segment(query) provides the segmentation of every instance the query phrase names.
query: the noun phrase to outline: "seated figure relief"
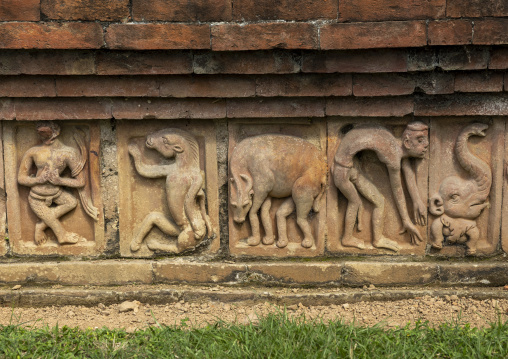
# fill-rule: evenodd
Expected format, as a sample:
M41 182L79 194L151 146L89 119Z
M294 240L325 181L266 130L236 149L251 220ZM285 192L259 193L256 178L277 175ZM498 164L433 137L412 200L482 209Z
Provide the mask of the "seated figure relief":
M485 131L489 127L485 124L475 123L464 128L460 133L455 143L454 151L457 161L470 177L469 179L464 179L458 176L449 176L442 181L438 192L430 200L429 213L439 217L431 224L431 246L437 249L441 249L445 241L452 244L466 244L466 254L471 255L476 253L477 242L480 237L480 231L476 224L476 219L489 204L487 200L490 192L492 181L492 173L489 165L471 153L467 143L470 136L485 136Z
M277 247L282 248L288 246L287 226L286 219L296 208L296 221L304 236L300 246L311 249L315 242L308 216L311 210L319 211L326 184L326 165L318 149L309 142L298 137L283 135L259 135L244 139L234 149L230 159L230 201L234 222L243 224L248 214L252 233L246 240L247 244L251 246L256 246L260 244L269 245L276 243ZM269 211L272 204L272 198L286 198L275 214L278 235L276 240ZM258 215L259 210L265 235L262 240Z
M130 247L132 252L138 252L145 238L154 226L158 227L163 233L172 237L176 237L176 241L165 241L147 240L146 245L150 250L177 253L194 248L207 235L212 238L214 234L211 222L206 210L206 201L204 189L204 181L199 162L199 145L192 135L182 130L174 128L169 128L147 135L145 146L158 152L169 162L164 164L150 165L143 162L141 151L135 143L131 142L128 148L129 153L133 158L136 171L142 176L148 178L166 178L166 196L170 217L163 213L157 212L149 213L140 224L134 234Z
M359 232L363 227L362 215L363 209L361 196L373 204L372 223L372 245L376 248L383 248L397 252L401 248L395 240L388 238L383 234L385 207L385 198L376 186L362 172L356 156L360 151L374 151L381 163L387 167L391 189L402 224L402 229L401 233L408 232L412 244L419 244L423 239L418 229L412 222L408 213L401 177L401 171L406 183L406 187L413 203L415 223L422 226L426 224L427 207L420 197L417 186L415 171L411 159L423 158L429 147L428 132L428 126L421 122L413 122L408 124L402 135L401 139L396 138L388 129L378 126L361 125L353 128L345 134L335 154L331 170L334 184L347 199L344 230L341 240L342 246L362 249L366 248L365 242L353 235L355 224Z
M29 149L22 158L18 174L18 184L30 187L30 191L28 200L30 207L39 219L35 227L34 239L36 244L40 245L46 242L48 238L45 231L49 228L53 231L59 244L71 244L87 240L76 233L66 230L60 222L60 218L76 208L78 202L74 195L64 188L77 188L84 211L94 220L98 221L98 210L93 204L88 190L85 166L87 161L87 150L84 137L77 129L73 135L77 148L65 144L58 138L60 134L60 126L54 121L39 121L35 126L42 143ZM70 170L70 175L66 175L66 169Z

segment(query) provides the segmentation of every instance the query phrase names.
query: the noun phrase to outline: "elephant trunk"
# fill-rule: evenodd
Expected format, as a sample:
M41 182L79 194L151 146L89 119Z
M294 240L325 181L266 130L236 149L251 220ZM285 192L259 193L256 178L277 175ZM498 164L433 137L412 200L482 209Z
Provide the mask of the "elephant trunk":
M458 136L455 147L455 153L460 164L470 175L477 186L477 192L476 196L481 203L486 200L490 191L492 180L492 174L489 165L470 152L467 144L469 137L474 135L485 137L485 131L488 127L488 125L480 123L474 123L464 128Z

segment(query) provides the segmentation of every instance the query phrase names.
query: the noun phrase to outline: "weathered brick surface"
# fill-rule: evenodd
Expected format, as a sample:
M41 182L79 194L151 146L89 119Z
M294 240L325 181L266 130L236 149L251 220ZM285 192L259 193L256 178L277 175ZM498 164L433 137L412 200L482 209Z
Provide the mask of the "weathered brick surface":
M199 74L262 74L277 73L281 74L288 73L296 73L300 71L299 57L294 53L283 51L256 51L254 52L211 52L195 53L193 65L194 73Z
M411 76L388 74L378 74L374 75L368 74L358 74L353 76L353 94L356 96L396 96L412 94L414 92L415 82Z
M203 22L216 21L230 21L232 17L232 5L231 0L216 0L198 1L176 0L154 0L150 1L140 0L132 0L132 9L133 19L137 21L152 21L157 20L161 21L186 22L199 21Z
M97 71L98 75L140 75L159 74L163 75L168 74L187 74L192 73L192 57L190 51L173 51L149 52L143 51L139 52L125 51L108 51L98 53L96 57Z
M62 120L75 119L84 120L88 119L92 120L103 119L107 119L111 118L111 106L110 101L93 98L78 98L74 99L52 98L41 99L37 98L17 98L15 101L15 115L17 120L27 120L31 121L38 120Z
M508 16L508 3L504 0L491 0L487 1L479 0L447 0L447 10L446 15L449 17L472 17L495 16L501 17L504 16Z
M427 44L426 31L426 26L424 21L389 21L385 22L362 23L340 24L326 24L321 27L320 34L320 46L322 50L345 49L358 49L379 48L402 47L413 47L424 46Z
M414 112L415 116L503 116L508 115L508 95L502 94L481 94L476 95L470 94L457 94L445 96L432 96L416 99Z
M109 26L106 31L105 40L109 48L114 49L150 50L169 49L210 49L210 25L188 24L115 24Z
M491 50L490 57L490 61L488 67L491 69L507 69L508 67L508 49L506 48L496 48Z
M407 71L411 72L418 71L431 71L435 69L438 65L438 56L437 51L433 48L419 48L415 49L410 49L407 53Z
M392 98L388 97L366 98L356 98L348 97L344 98L326 98L326 116L354 116L377 117L401 117L412 113L414 106L412 97L398 97Z
M300 74L296 75L270 75L258 77L256 83L256 92L257 96L266 96L268 97L283 96L348 96L352 94L352 76L349 74L334 74L330 75L312 74Z
M96 97L137 96L141 97L152 96L158 96L159 93L157 80L152 77L95 77L56 77L56 89L58 96L65 97Z
M455 79L453 73L433 72L427 73L422 73L415 77L417 90L429 95L444 94L450 94L454 92L454 83Z
M135 99L118 100L113 103L112 112L114 118L119 119L166 119L189 118L202 118L207 119L222 118L226 118L226 106L224 100L206 99Z
M466 45L472 43L472 22L468 20L448 20L444 21L438 21L430 22L428 26L428 45Z
M128 262L110 261L78 262L64 262L58 263L58 280L60 284L67 285L117 285L132 284L136 283L141 284L148 284L152 283L152 263L144 261L134 261L132 260Z
M21 74L36 75L87 75L95 73L95 54L83 51L41 51L27 52L16 50L7 50L5 51L0 51L0 75L17 75Z
M358 286L372 284L379 286L422 285L436 282L438 278L438 267L436 264L424 263L385 263L363 262L345 262L344 266L343 283L347 285Z
M159 283L213 283L236 282L238 274L246 272L246 266L241 264L209 263L177 263L168 261L166 262L158 262L154 263L154 282Z
M40 0L2 0L0 3L0 21L40 21Z
M253 263L247 265L249 272L253 272L263 277L265 281L269 283L290 284L312 284L319 285L334 284L336 285L340 283L341 279L342 264L334 263L306 263L304 266L300 263Z
M350 0L344 0L339 2L339 19L342 21L372 21L395 20L426 19L434 19L444 17L445 13L446 0L414 1L386 0L364 0L360 1Z
M457 73L455 76L455 91L460 92L499 92L503 90L503 77L504 77L502 73L490 73L486 72L476 73L466 72L464 73Z
M508 44L508 19L486 19L484 20L479 20L475 21L475 27L474 34L473 43L479 45L489 45L504 44Z
M41 12L47 19L58 20L89 20L112 21L126 20L130 17L129 4L129 0L98 1L92 0L41 0Z
M100 48L103 43L103 35L101 26L97 23L55 23L57 22L41 23L18 22L16 23L0 23L0 48L7 49L44 49L48 48L55 49L87 49Z
M438 66L445 71L464 70L473 70L486 69L489 61L489 50L484 48L479 48L459 47L461 48L443 49L438 53Z
M349 73L353 72L362 73L407 72L407 59L404 50L376 50L344 51L312 52L304 52L302 58L302 72L327 73L332 73L336 72L343 73Z
M469 263L439 264L441 284L452 285L461 285L496 286L502 286L508 283L508 265L505 263L495 262L497 263Z
M265 99L227 99L227 118L258 118L281 117L324 117L324 99L309 99L305 98L301 99L269 98Z
M0 120L11 120L15 118L15 115L14 102L12 99L4 98L0 98Z
M171 76L159 78L160 86L160 96L167 97L177 97L181 98L190 97L215 97L219 98L228 97L247 97L254 96L256 92L256 85L254 77L224 76L216 77L208 75L197 75L193 76Z
M212 38L212 50L216 51L255 50L261 50L278 48L283 49L314 49L318 48L317 28L313 24L301 23L264 23L260 24L248 24L244 25L230 24L213 25L211 30Z
M56 96L55 87L55 81L53 77L39 76L2 76L0 79L0 97L52 97Z
M337 19L338 0L282 0L278 1L262 0L253 1L249 0L234 0L234 20L241 21L272 20L304 20L327 19Z

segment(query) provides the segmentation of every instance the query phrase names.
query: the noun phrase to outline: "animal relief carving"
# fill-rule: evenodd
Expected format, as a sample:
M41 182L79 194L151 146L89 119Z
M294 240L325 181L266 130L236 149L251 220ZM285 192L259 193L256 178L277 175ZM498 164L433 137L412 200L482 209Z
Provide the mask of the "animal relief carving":
M476 224L476 219L489 204L487 200L490 192L492 181L492 173L489 165L470 152L467 142L471 136L477 136L484 137L488 125L479 123L474 123L464 128L460 133L455 143L454 152L459 165L469 174L470 179L464 179L458 176L449 176L442 181L438 192L430 199L429 210L432 214L439 217L431 224L431 246L437 249L441 249L445 241L452 244L466 244L466 254L471 255L476 253L477 244L480 236L480 231Z
M286 219L296 208L296 220L304 236L300 246L311 249L315 242L308 216L311 210L319 211L326 182L326 165L318 149L309 142L297 137L282 135L258 135L243 140L234 149L230 159L230 201L234 223L243 224L248 214L252 233L246 240L247 244L251 246L256 246L260 244L269 245L276 243L277 247L283 248L289 244ZM272 226L272 219L269 212L271 207L273 198L285 198L284 203L276 210L277 241ZM262 240L258 213L259 209L265 235Z
M130 247L132 252L138 252L146 236L156 226L165 234L172 237L176 237L176 241L167 241L147 240L146 245L150 250L177 253L193 248L207 235L212 238L214 232L206 208L203 175L200 168L199 157L199 147L195 138L185 131L174 128L169 128L147 135L145 146L156 151L168 161L155 165L144 164L139 147L133 141L129 145L128 150L133 159L136 170L141 176L148 178L165 178L166 182L165 188L167 203L171 217L159 212L149 213L139 225L135 231Z

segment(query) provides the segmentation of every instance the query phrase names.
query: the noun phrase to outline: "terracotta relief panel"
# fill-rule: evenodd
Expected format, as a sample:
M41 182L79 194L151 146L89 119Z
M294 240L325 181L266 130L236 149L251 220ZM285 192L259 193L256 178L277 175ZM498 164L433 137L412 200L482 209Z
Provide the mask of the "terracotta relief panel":
M0 143L0 154L2 155L0 159L0 256L6 254L8 249L7 244L5 239L6 235L6 195L4 177L3 149L3 143ZM0 139L2 136L3 129L0 125Z
M171 121L170 123L162 121L122 121L117 125L118 145L120 196L120 251L122 256L137 257L146 257L159 254L212 253L219 251L220 243L218 225L218 180L216 150L216 135L213 123L194 121Z
M100 146L100 134L98 125L87 122L70 122L40 121L35 123L31 122L4 122L4 130L6 185L8 196L7 207L9 227L9 238L13 253L35 255L89 255L100 254L104 248L104 223L100 190L100 172L99 168Z
M504 141L504 122L500 120L483 121L452 118L432 119L431 140L429 190L430 194L429 205L429 242L432 247L430 253L445 256L482 255L494 253L498 249L500 235Z
M410 254L425 255L427 208L428 156L429 139L428 124L424 122L396 119L376 122L371 119L352 119L342 118L328 120L328 161L330 168L327 206L328 220L328 234L327 249L333 253L378 254Z
M293 119L290 123L273 119L268 122L252 121L233 121L229 123L229 250L233 255L285 257L291 256L308 257L322 254L324 250L326 219L326 129L325 122Z

